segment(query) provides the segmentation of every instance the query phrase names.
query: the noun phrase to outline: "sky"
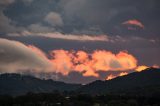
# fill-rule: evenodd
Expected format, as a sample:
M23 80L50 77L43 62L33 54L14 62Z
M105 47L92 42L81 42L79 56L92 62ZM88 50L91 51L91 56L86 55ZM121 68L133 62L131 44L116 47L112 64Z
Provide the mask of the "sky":
M160 0L91 0L1 0L0 3L0 73L17 73L33 75L37 77L62 81L69 83L80 83L85 84L97 80L108 80L118 76L122 76L140 69L148 67L159 67L160 65L160 22Z

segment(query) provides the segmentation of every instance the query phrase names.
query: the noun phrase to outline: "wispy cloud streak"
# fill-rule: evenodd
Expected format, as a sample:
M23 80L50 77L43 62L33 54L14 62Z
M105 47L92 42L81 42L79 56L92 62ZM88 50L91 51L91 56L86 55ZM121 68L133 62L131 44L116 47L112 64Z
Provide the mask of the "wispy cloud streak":
M109 41L108 37L105 35L94 36L88 35L79 35L67 34L63 34L58 32L52 33L35 33L27 31L23 31L25 32L17 33L11 33L7 35L12 36L37 36L49 38L58 39L69 40L84 41Z

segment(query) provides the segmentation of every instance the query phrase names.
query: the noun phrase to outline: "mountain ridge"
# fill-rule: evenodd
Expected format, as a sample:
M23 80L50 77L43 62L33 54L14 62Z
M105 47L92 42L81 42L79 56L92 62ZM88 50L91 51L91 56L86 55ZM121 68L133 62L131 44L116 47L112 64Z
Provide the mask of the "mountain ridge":
M137 89L145 89L145 90L151 87L153 88L151 89L158 87L159 89L160 85L160 69L153 68L149 68L140 72L134 72L124 76L117 77L111 80L101 81L97 81L90 83L85 86L81 87L78 91L91 94L97 94L114 93L118 93L116 94L125 93L131 93L135 91L137 91ZM146 87L148 88L145 88Z
M71 84L58 81L50 80L51 79L48 80L40 79L33 76L16 74L1 74L0 77L0 95L6 94L13 95L21 95L25 94L29 92L39 93L43 92L47 92L48 93L57 90L61 92L66 91L70 92L73 91L78 93L95 94L140 94L151 95L157 92L160 94L160 69L153 68L149 68L140 72L134 72L124 76L113 78L115 79L103 81L99 80L95 81L85 85L77 84Z
M70 84L58 81L54 81L50 79L48 80L40 79L32 76L26 75L22 75L14 73L10 74L6 73L7 74L1 74L0 77L0 94L18 95L20 95L30 92L40 93L41 92L53 92L54 90L63 91L70 91L76 89L76 88L82 86L79 84Z

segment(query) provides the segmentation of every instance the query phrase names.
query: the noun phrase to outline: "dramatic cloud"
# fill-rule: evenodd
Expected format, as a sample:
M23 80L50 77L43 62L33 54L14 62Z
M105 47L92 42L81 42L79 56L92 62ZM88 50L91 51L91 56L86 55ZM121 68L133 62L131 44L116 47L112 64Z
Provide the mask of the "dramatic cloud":
M84 76L93 76L97 77L99 76L97 72L100 71L108 71L110 70L115 71L120 70L118 71L130 70L136 68L137 64L137 61L135 57L130 54L127 53L122 51L117 54L113 54L112 52L104 50L95 50L94 52L90 53L88 53L84 51L75 51L57 50L53 50L51 53L53 59L50 60L53 61L55 70L57 70L57 72L61 72L62 74L66 75L71 71L77 71L83 73Z
M51 64L49 60L48 60L43 52L37 48L33 46L29 46L29 47L19 42L5 39L0 39L0 72L24 72L24 69L27 72L35 70L33 71L37 72L41 71L45 71L47 72L51 68Z
M117 70L121 71L133 69L137 66L137 61L135 57L130 54L127 53L122 51L117 54L113 54L112 52L104 50L96 50L91 53L88 53L84 51L76 51L58 50L54 50L50 52L50 60L48 57L45 53L36 47L32 45L27 46L19 42L4 39L0 39L0 68L1 72L20 72L24 70L39 72L44 72L48 73L49 72L60 73L64 75L68 75L70 72L74 71L79 72L83 74L83 76L90 76L99 77L98 71L109 71L109 70L113 71L117 71Z
M50 25L55 26L62 26L63 25L63 21L60 15L61 14L59 14L55 12L51 12L45 17L45 21L49 23Z

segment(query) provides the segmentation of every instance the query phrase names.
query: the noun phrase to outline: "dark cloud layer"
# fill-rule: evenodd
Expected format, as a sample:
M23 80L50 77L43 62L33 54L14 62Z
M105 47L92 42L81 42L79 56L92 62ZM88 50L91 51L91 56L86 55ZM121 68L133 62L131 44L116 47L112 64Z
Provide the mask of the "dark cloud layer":
M122 0L124 1L118 0L111 0L113 1L105 0L100 0L102 1L96 0L57 0L32 0L32 2L23 2L26 0L20 1L21 0L16 0L13 2L3 2L6 3L10 4L3 10L3 14L12 21L15 26L24 27L26 30L26 27L29 31L33 25L37 26L41 25L41 28L47 29L47 31L60 31L64 33L76 33L83 34L81 33L90 34L100 34L98 33L105 34L115 35L117 34L125 36L137 34L142 34L138 36L144 36L142 37L149 36L155 36L159 37L160 32L156 29L159 27L160 23L160 15L158 14L160 11L160 4L158 0L140 0L142 1L136 0ZM141 21L145 24L145 28L144 30L132 31L128 31L128 29L121 26L122 23L131 19L137 19ZM36 31L36 27L32 27L32 32L35 28ZM2 30L0 31L4 31L6 30Z

